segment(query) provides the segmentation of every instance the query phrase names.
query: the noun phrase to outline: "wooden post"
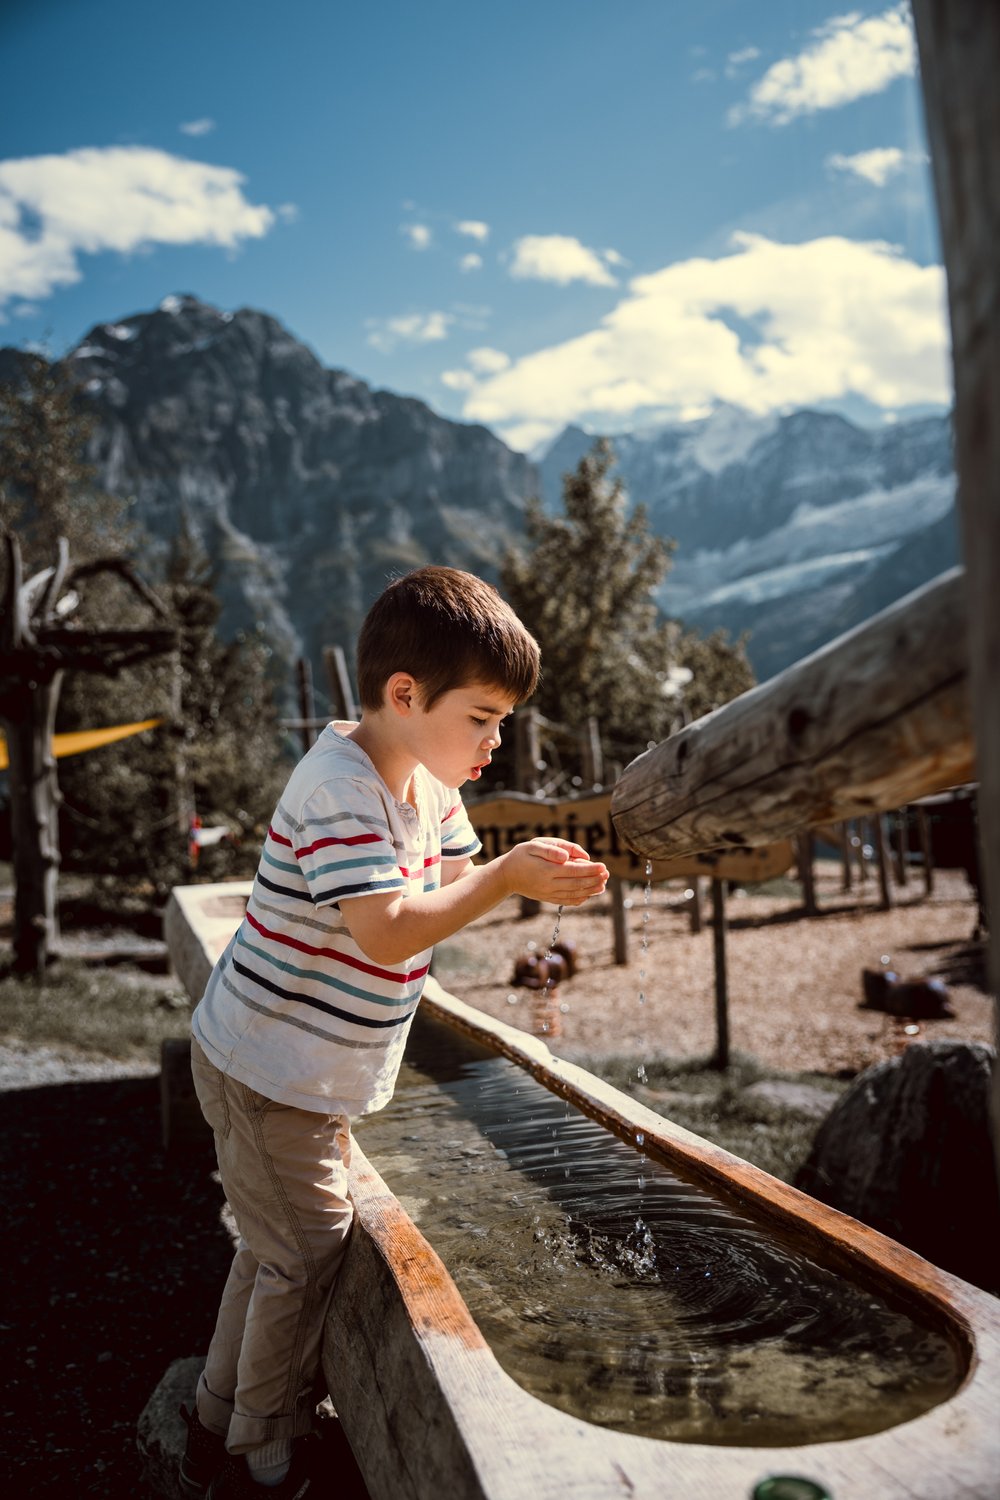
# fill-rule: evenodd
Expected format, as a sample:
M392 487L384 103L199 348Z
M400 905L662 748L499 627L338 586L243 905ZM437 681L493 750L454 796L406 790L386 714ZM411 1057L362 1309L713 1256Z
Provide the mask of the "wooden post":
M538 711L532 707L517 709L514 718L515 742L515 774L516 790L533 794L537 792L539 785L539 773L540 749Z
M806 830L798 835L796 841L798 870L803 892L804 909L807 916L815 916L818 910L816 895L813 861L813 836Z
M908 806L904 806L893 814L893 822L895 833L895 861L897 882L902 888L908 885L908 862L910 827L910 810Z
M701 877L696 875L691 879L689 903L690 929L693 934L701 933L702 927L702 900Z
M850 832L849 842L856 859L859 881L863 888L867 883L868 875L867 861L864 854L865 836L864 820L851 820L849 827Z
M711 1064L722 1071L729 1067L729 1042L728 987L726 953L726 932L727 926L725 892L726 881L714 878L711 883L712 887L714 967L715 979L716 1050Z
M614 944L614 960L616 965L623 966L629 962L629 936L625 903L625 883L619 876L612 876L609 881L612 909Z
M845 821L838 825L840 834L840 846L842 862L842 892L849 893L852 889L853 882L851 854L848 825Z
M303 657L297 661L297 682L301 722L300 731L303 753L307 753L314 741L315 735L312 725L315 715L311 668L308 659Z
M1000 658L1000 516L996 477L1000 469L1000 275L997 264L1000 217L1000 7L977 0L914 0L913 6L929 140L947 276L955 392L954 432L960 518L968 580L968 657L979 782L978 809L986 899L994 914L990 935L990 970L994 995L1000 993L1000 791L1000 696L996 689L996 665ZM993 1111L995 1158L1000 1172L1000 1067L993 1066Z
M322 654L333 718L343 720L357 720L360 716L360 711L354 700L345 652L340 645L323 647Z
M875 846L880 895L880 905L883 910L893 909L894 902L889 879L889 854L885 826L884 815L875 815L871 821Z
M584 787L589 790L600 788L603 782L603 758L598 721L595 717L589 716L581 736L581 755Z
M919 847L921 851L923 863L925 893L928 897L933 894L935 882L934 873L933 850L929 817L925 809L917 806L916 812Z
M35 686L30 710L26 702L23 714L7 718L5 724L11 791L11 826L15 883L13 944L16 970L41 981L48 963L58 948L60 933L57 895L60 854L58 831L59 794L55 760L52 751L52 738L62 673L56 673L51 681Z
M538 710L532 707L517 709L514 716L515 746L515 784L517 790L533 794L538 791L540 751ZM541 912L541 902L522 896L520 902L520 919L531 919Z

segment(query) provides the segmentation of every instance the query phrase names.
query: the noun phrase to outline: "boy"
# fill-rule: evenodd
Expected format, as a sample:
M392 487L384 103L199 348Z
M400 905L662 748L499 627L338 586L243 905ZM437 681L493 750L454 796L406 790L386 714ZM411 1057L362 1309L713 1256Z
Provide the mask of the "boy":
M407 1034L435 945L512 894L576 906L604 890L609 873L576 844L556 839L531 839L482 867L471 864L480 847L456 788L478 779L499 745L501 721L534 691L540 670L538 646L495 590L471 574L430 566L392 582L365 619L357 646L361 723L329 725L293 772L269 828L245 919L219 961L193 1017L192 1067L201 1106L215 1133L221 1179L241 1235L225 1289L189 1429L181 1476L186 1491L216 1500L265 1496L290 1500L308 1487L293 1459L293 1440L309 1432L317 1401L323 1316L343 1256L353 1213L348 1194L351 1117L381 1108L391 1097Z

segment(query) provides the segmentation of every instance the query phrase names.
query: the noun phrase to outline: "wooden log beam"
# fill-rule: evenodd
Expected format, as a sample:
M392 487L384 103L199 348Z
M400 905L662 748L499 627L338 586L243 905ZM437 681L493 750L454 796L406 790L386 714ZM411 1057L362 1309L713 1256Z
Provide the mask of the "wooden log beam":
M669 859L708 849L750 847L781 840L807 827L894 808L921 795L974 778L971 718L967 682L963 570L955 568L780 674L699 720L630 763L612 794L611 814L620 839L646 858Z
M978 810L985 890L991 910L990 973L994 994L1000 994L1000 719L996 674L1000 653L1000 504L996 487L1000 457L1000 273L996 264L1000 219L1000 7L977 0L913 0L928 135L947 277L955 392L955 450L961 531L968 574L969 660L979 775ZM994 1068L994 1142L1000 1171L1000 1068Z

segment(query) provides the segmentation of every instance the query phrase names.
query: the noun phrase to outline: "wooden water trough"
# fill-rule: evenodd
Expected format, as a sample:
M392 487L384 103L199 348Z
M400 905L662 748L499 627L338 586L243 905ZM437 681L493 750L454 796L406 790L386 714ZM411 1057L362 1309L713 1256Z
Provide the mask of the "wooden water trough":
M446 993L431 978L422 1003L436 1018L513 1062L625 1141L737 1202L766 1226L836 1267L853 1282L893 1299L947 1338L958 1354L962 1377L955 1394L918 1417L869 1436L790 1447L732 1447L651 1439L596 1426L555 1409L525 1391L500 1367L443 1263L359 1148L350 1176L357 1224L327 1321L323 1373L373 1500L562 1500L567 1491L584 1500L667 1500L671 1496L704 1496L706 1500L744 1500L767 1474L806 1475L836 1495L878 1495L880 1500L938 1500L942 1493L977 1500L995 1500L1000 1459L996 1412L1000 1404L1000 1302L878 1234L674 1124L575 1065L556 1059L540 1040L496 1021ZM238 922L250 887L227 884L177 889L167 910L166 935L176 969L193 999L200 994L210 969Z

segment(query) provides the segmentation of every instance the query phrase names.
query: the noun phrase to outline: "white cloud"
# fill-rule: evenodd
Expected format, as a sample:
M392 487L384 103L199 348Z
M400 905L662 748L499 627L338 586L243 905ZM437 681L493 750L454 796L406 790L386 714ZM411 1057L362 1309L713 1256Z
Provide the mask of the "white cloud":
M462 272L469 273L481 269L483 265L483 260L481 256L475 253L469 253L460 258L459 267Z
M897 147L874 148L848 156L838 153L826 157L826 165L833 170L843 171L859 177L881 188L890 177L902 170L906 163L907 154Z
M814 42L801 53L774 63L752 88L747 102L730 111L729 122L736 125L749 117L783 126L799 116L838 107L865 96L881 92L898 79L916 73L916 48L908 3L896 3L878 15L863 18L858 11L832 18L813 33Z
M426 224L414 222L400 225L400 233L409 239L412 249L419 251L427 250L432 242L432 231Z
M504 352L488 346L483 346L471 350L467 357L468 363L473 371L479 374L495 374L509 367L511 363L510 357Z
M297 221L299 217L299 207L294 203L289 202L278 205L276 212L279 218L284 222L289 223L293 223Z
M179 127L181 132L193 137L201 137L211 133L216 129L216 123L212 118L205 117L182 123Z
M458 391L471 391L475 386L476 382L474 374L470 370L455 369L443 371L440 378L443 384L450 389Z
M366 342L385 354L393 351L400 343L421 344L443 340L448 336L449 329L455 320L454 315L441 311L434 311L427 313L405 314L383 320L369 320L370 333Z
M531 442L538 442L540 425L553 432L570 420L621 427L650 415L682 415L723 400L761 414L857 394L886 409L914 403L948 403L950 395L944 273L940 266L921 267L884 242L860 243L833 236L801 244L782 244L743 232L733 237L731 252L716 259L692 259L634 279L622 301L591 331L517 360L506 369L482 377L463 403L466 418L495 425L512 441L532 428Z
M81 148L64 154L0 161L0 299L42 298L81 279L80 254L113 251L126 254L151 245L209 244L233 248L243 239L263 237L274 224L276 215L268 206L251 204L243 194L244 176L232 169L180 158L158 150L136 147Z
M760 56L760 49L752 45L728 54L726 61L726 76L732 78L736 76L740 69Z
M612 286L617 284L606 265L607 251L603 255L585 246L574 237L561 235L528 235L515 242L509 274L516 279L535 279L565 285L575 281L601 286Z
M490 232L490 226L483 221L465 220L455 223L454 228L457 233L470 237L482 243L488 239Z

